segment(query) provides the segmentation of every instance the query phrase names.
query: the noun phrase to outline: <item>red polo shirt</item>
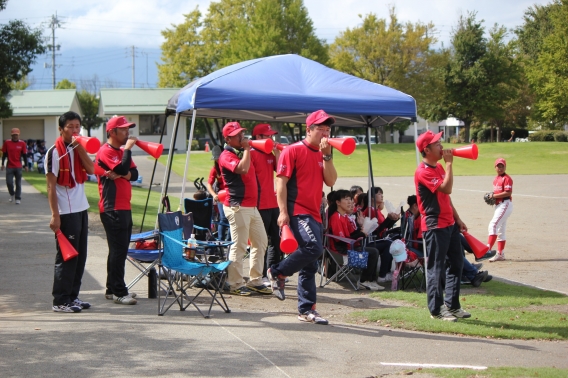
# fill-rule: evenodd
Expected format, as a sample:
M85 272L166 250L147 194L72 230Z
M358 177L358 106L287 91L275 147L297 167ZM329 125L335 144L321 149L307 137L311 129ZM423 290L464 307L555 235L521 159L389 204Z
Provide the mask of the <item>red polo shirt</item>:
M256 174L258 186L258 210L277 208L278 206L275 193L274 182L274 173L276 170L277 164L276 159L273 153L267 154L261 151L255 149L251 149L251 158Z
M423 231L439 228L444 228L452 225L455 223L449 195L443 193L437 190L443 182L445 175L445 171L441 164L437 163L435 167L428 165L422 161L417 168L415 174L415 182L418 205L422 220L421 225Z
M316 221L321 223L320 208L324 180L323 179L323 156L320 150L310 145L305 141L300 141L288 147L282 151L278 164L277 176L283 176L288 178L287 189L287 202L288 212L290 216L303 215L311 215Z
M493 182L493 194L500 194L506 192L512 193L513 181L511 177L505 173L501 176L497 175ZM496 205L502 202L507 198L496 198ZM509 198L512 202L512 195L510 195Z
M111 180L105 176L98 176L98 183L100 199L99 202L99 209L101 213L116 210L131 210L132 185L129 181L121 177L115 180ZM115 148L106 142L99 150L96 155L95 165L97 164L106 170L112 170L121 163L124 154L124 150ZM137 168L131 158L130 168Z
M226 187L227 195L223 204L230 207L233 206L256 207L258 199L258 191L257 182L254 165L251 163L249 170L246 174L239 174L234 172L240 161L237 155L233 152L225 149L220 156L219 160L219 164Z
M2 151L4 155L7 155L8 162L6 168L22 168L21 157L22 153L25 154L27 153L27 148L26 143L22 140L18 140L18 142L15 142L10 139L5 141L2 147Z

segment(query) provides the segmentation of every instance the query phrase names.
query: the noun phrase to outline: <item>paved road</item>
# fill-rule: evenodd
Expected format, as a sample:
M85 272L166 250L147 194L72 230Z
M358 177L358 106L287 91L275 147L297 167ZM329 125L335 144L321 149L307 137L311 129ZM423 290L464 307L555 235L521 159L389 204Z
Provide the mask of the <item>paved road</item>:
M265 311L243 310L236 300L230 300L233 312L228 315L215 310L213 319L203 319L193 311L171 311L163 317L156 316L156 300L146 299L145 283L139 283L136 288L141 298L138 306L120 306L104 299L106 256L106 241L98 234L89 235L89 254L81 298L93 303L93 308L78 314L64 314L51 312L51 287L53 278L54 238L48 227L49 208L45 198L25 182L22 205L9 204L3 174L0 180L0 253L4 268L0 278L0 366L3 376L88 376L219 376L244 377L285 376L357 377L397 373L401 367L382 366L381 362L401 362L455 364L486 366L552 366L568 368L568 342L552 342L490 340L394 330L382 327L349 324L337 322L327 327L300 323L295 318L295 300L280 302L273 298L250 298L273 310ZM478 184L462 185L463 180L457 180L456 197L476 198L476 205L458 207L480 238L488 218L480 204L480 193L467 191L487 188L481 177ZM555 251L542 249L533 252L530 246L545 243L539 231L536 241L528 228L524 235L512 230L513 248L534 254L533 270L539 270L539 276L551 275L546 262ZM337 286L320 292L320 301L328 308L341 298L342 306L356 308L362 300L371 301L377 309L384 305L377 301ZM399 200L393 193L404 197L411 189L404 178L396 179L380 179L388 199ZM505 276L508 270L517 270L527 257L511 261L512 269L507 269L507 263L497 270ZM560 186L568 180L566 176L554 176L550 186ZM565 234L561 231L555 235L566 252ZM542 199L556 205L566 198ZM518 195L520 205L514 210L523 213L522 196ZM347 187L358 180L350 179L339 183ZM518 217L512 222L521 225L526 218ZM545 191L539 195L563 197ZM555 207L555 214L560 218L563 210ZM545 228L555 231L554 225L550 222ZM537 179L536 188L547 176ZM135 273L128 265L128 277ZM540 203L527 206L533 211Z

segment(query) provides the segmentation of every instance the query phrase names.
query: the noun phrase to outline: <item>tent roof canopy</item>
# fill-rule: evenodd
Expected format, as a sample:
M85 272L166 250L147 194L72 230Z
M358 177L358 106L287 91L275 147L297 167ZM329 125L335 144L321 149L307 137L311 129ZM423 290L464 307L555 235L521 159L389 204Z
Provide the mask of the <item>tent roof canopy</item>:
M169 100L167 108L169 112L190 116L195 108L199 117L276 122L304 123L308 114L319 109L323 109L336 118L336 126L358 127L379 126L405 120L416 120L416 103L412 97L397 90L340 72L298 55L289 54L261 58L242 62L221 69L190 83Z

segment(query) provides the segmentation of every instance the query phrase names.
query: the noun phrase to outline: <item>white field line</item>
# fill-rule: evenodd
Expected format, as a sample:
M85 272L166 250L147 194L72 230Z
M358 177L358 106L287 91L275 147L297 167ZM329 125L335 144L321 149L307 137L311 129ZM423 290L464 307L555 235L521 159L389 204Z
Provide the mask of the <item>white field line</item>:
M411 367L434 368L461 368L477 370L485 370L488 368L485 366L481 366L461 365L439 364L412 363L389 363L381 362L381 365L390 366L398 366Z

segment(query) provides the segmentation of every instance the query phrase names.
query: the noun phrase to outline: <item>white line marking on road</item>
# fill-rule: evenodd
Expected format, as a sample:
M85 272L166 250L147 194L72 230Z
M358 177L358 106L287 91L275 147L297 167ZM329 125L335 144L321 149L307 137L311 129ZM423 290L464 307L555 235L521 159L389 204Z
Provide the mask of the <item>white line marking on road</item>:
M381 362L381 365L390 366L401 366L412 367L435 368L463 368L477 370L485 370L488 368L485 366L480 366L460 365L438 364L434 364L412 363L389 363Z
M212 321L228 333L241 342L257 353L263 358L271 364L285 376L289 378L291 378L288 374L268 358L259 351L249 344L243 340L226 328L221 325L215 320L212 319Z

